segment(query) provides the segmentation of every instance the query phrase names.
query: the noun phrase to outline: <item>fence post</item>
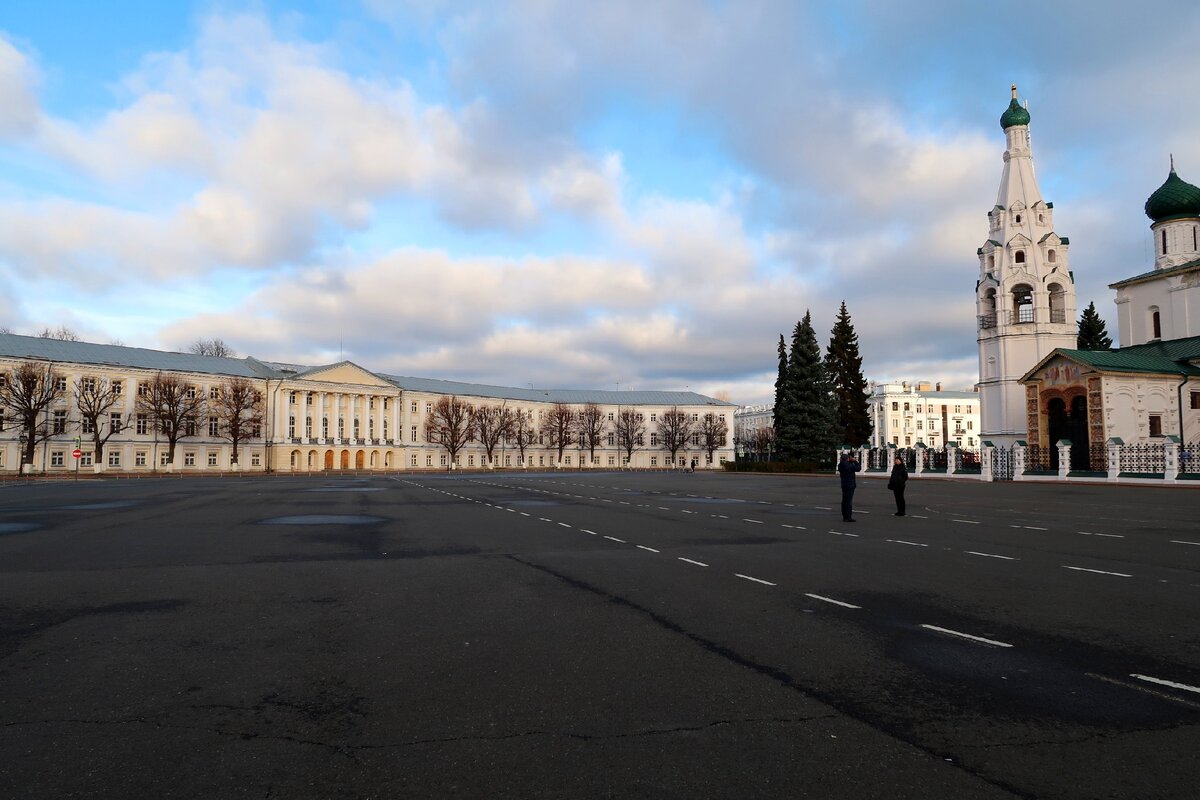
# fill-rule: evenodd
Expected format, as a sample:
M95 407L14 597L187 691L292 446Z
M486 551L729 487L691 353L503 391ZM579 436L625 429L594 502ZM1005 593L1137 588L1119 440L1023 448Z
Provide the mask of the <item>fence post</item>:
M1069 439L1061 439L1056 444L1058 452L1058 478L1065 480L1070 472L1071 442Z
M946 459L946 472L947 476L953 476L957 470L956 459L956 450L957 444L953 441L947 441L944 445L944 451Z
M869 457L870 449L864 444L859 446L858 454L858 458L861 470L865 473L869 467Z
M986 440L981 442L980 452L981 464L981 480L985 482L993 482L993 470L992 459L994 447L991 442Z
M923 475L927 453L926 455L927 446L922 442L918 442L915 447L916 455L915 472L917 476Z
M1013 477L1013 481L1020 481L1025 480L1024 474L1026 469L1026 454L1027 442L1023 440L1017 440L1012 447Z
M886 455L887 457L884 466L884 471L889 473L895 459L897 450L895 444L888 444L886 447Z
M1166 435L1164 445L1164 482L1176 482L1179 472L1179 464L1180 440L1178 436L1172 435Z
M1123 439L1116 437L1112 437L1107 440L1108 457L1108 469L1107 480L1110 482L1117 482L1121 471L1120 459L1121 449L1123 445Z

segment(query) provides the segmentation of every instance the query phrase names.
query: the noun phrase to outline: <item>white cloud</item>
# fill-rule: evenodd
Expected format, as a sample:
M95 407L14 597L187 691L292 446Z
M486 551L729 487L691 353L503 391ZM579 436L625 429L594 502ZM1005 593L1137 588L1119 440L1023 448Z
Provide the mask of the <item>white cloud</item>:
M0 139L28 135L34 131L40 118L40 107L34 91L37 80L37 72L30 60L0 31Z

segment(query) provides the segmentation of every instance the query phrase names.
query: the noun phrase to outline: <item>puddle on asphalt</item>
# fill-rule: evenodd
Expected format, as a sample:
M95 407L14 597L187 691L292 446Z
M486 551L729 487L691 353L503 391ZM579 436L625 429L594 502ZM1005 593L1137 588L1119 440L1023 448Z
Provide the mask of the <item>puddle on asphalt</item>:
M296 515L279 517L262 520L260 524L291 525L363 525L374 524L386 521L384 518L367 515L321 515Z
M129 508L139 505L137 501L109 501L84 504L78 504L59 506L58 508L64 510L107 510Z
M0 535L15 534L28 532L41 527L35 523L15 522L0 522Z

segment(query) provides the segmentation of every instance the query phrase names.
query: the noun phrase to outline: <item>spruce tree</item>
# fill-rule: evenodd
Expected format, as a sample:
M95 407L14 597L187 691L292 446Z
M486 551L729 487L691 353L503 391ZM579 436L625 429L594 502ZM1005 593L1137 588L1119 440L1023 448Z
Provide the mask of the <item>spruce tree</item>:
M1088 306L1082 313L1078 323L1077 350L1106 350L1111 349L1113 343L1111 337L1107 334L1105 322L1097 313L1093 301Z
M832 459L834 450L837 445L836 420L831 389L816 335L811 322L811 313L807 310L804 319L796 326L789 361L789 377L790 393L795 405L795 443L791 452L794 460L812 464L824 463Z
M849 444L857 447L870 439L872 427L866 390L866 380L862 373L862 363L857 336L844 300L832 330L825 361L826 370L831 383L836 413L836 429L840 440L837 444Z
M774 438L777 456L782 460L789 459L790 455L784 453L782 442L795 440L791 431L794 426L794 408L789 391L789 367L788 353L784 336L780 334L778 346L778 371L775 386L775 402L773 412L773 425L775 433Z

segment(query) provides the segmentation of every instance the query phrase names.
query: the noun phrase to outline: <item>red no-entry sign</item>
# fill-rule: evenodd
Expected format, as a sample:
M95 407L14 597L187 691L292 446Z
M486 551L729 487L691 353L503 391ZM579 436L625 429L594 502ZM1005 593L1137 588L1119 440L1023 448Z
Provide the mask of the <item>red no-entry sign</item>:
M83 452L79 449L74 449L72 453L72 457L76 459L80 459Z

